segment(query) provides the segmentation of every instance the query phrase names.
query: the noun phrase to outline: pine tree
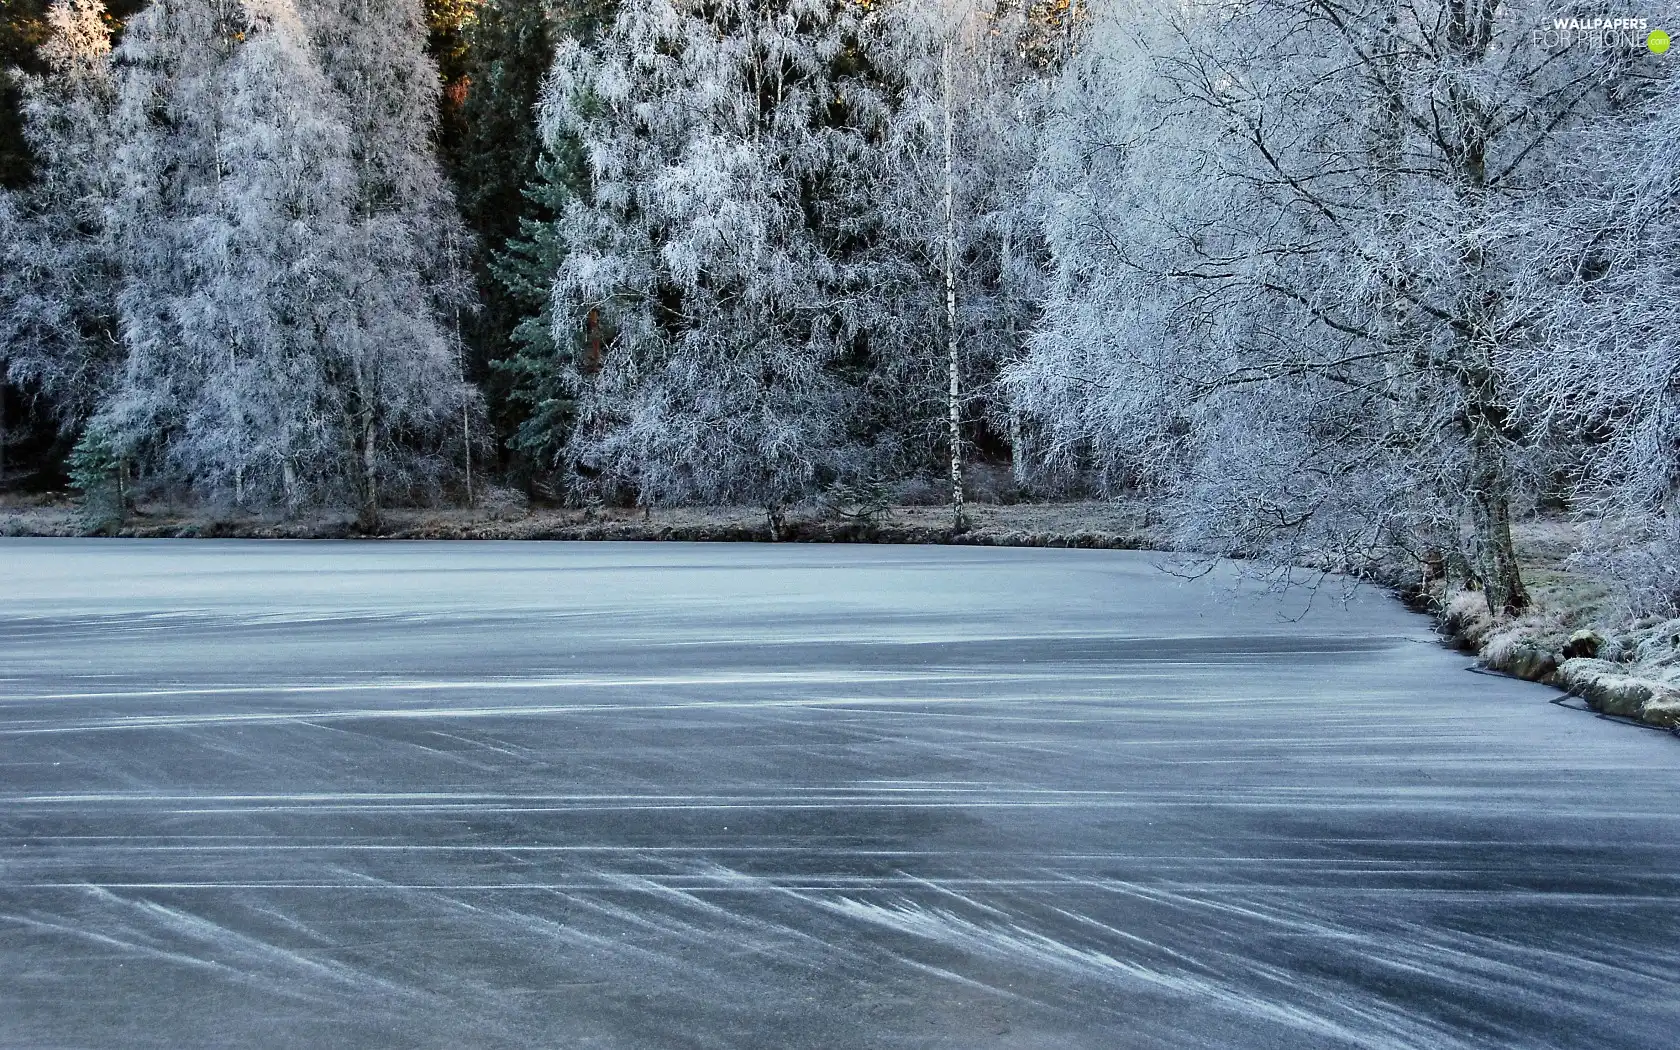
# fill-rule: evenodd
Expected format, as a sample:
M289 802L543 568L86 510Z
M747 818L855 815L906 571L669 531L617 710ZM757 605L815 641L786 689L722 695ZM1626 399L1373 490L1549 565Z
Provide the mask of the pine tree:
M573 143L565 142L560 157L547 152L538 162L538 177L525 193L535 214L521 219L521 235L508 241L506 249L492 258L493 275L507 302L512 328L507 338L511 348L506 357L496 363L495 373L505 384L508 409L518 420L508 445L542 470L560 463L575 420L576 390L568 377L582 349L591 362L599 360L602 335L598 319L586 319L581 332L556 312L552 287L568 252L555 220L580 192L584 179L582 161Z
M465 223L474 236L473 271L483 308L467 321L464 331L474 378L485 388L493 429L506 449L523 450L518 434L533 425L522 389L534 371L534 355L553 360L542 320L548 313L547 286L559 265L547 229L562 200L582 182L582 167L574 149L562 156L545 154L535 115L541 87L558 38L587 39L610 14L599 0L575 0L557 5L541 0L488 0L465 29L466 48L452 133L444 137L443 152ZM562 426L543 413L545 428ZM550 449L538 461L553 462ZM531 241L521 239L529 225ZM525 361L514 361L518 347Z

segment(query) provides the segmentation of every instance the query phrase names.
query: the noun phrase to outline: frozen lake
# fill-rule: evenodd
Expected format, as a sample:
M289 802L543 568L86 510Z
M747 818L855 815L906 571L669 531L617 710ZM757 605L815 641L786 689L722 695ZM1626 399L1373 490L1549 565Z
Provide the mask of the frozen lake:
M1672 1045L1680 1028L1680 740L1549 705L1549 689L1465 672L1468 659L1435 646L1424 621L1374 593L1350 605L1248 597L1162 575L1147 555L1100 551L722 545L374 544L0 540L0 1047L715 1048L1640 1048Z

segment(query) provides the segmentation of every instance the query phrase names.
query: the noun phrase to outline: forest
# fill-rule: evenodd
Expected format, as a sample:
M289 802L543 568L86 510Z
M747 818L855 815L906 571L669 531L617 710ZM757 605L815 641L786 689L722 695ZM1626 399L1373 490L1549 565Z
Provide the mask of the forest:
M1680 603L1680 78L1667 48L1672 9L1509 0L234 0L4 0L0 53L0 489L73 487L107 515L159 497L280 515L337 505L372 523L386 506L468 505L499 485L557 503L758 505L772 515L835 490L936 491L961 527L966 467L1006 471L1027 498L1143 499L1182 549L1386 579L1410 572L1479 590L1495 614L1529 605L1512 526L1539 513L1572 516L1587 563L1652 613Z

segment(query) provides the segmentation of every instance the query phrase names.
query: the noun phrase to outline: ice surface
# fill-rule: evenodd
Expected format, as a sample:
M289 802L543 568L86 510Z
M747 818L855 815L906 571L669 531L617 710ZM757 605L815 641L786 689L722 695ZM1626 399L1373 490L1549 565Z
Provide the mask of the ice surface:
M1223 580L1177 581L1140 554L1090 551L740 545L334 544L0 540L0 1047L1192 1048L1673 1046L1680 1018L1680 740L1552 706L1548 689L1464 672L1467 659L1433 645L1426 622L1373 593L1353 602L1228 596Z

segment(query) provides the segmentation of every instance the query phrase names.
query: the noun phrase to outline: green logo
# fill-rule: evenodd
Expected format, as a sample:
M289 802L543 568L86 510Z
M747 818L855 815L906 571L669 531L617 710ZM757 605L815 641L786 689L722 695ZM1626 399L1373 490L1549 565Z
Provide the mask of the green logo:
M1651 52L1659 55L1664 53L1670 48L1670 36L1663 30L1653 30L1647 37L1647 46Z

